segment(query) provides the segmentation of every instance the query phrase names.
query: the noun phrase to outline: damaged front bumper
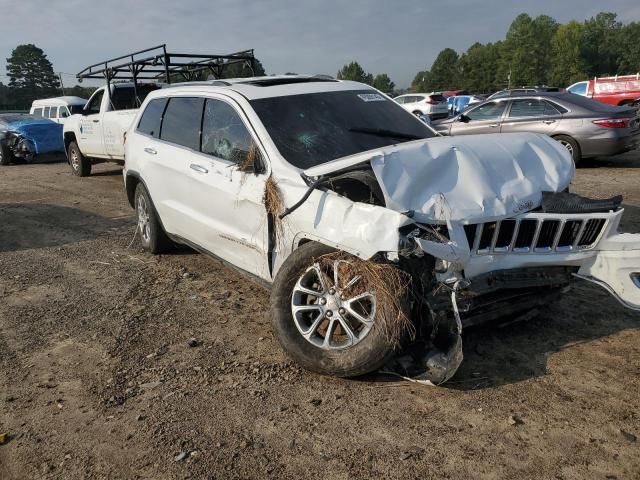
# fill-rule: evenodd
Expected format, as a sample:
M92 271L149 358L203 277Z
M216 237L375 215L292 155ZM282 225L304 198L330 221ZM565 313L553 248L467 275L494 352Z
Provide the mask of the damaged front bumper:
M441 260L444 267L437 280L451 284L463 280L468 282L490 273L520 269L541 269L557 267L569 267L574 269L571 273L576 277L588 280L604 287L627 307L636 310L640 310L640 235L618 233L618 228L624 209L604 213L578 214L529 213L493 222L465 225L453 223L449 224L449 241L439 242L422 238L415 238L415 242L422 251Z

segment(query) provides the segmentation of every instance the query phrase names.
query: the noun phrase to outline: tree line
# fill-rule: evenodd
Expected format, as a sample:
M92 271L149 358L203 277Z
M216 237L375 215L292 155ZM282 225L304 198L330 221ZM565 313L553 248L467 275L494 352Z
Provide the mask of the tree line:
M525 13L518 15L511 24L503 40L484 44L476 42L461 54L450 48L445 48L439 52L430 68L417 72L411 84L410 91L423 92L462 89L478 93L488 93L508 87L541 85L566 87L575 82L599 76L622 74L634 74L640 72L640 23L632 22L625 25L618 21L616 13L602 12L582 23L574 20L561 24L548 15L540 15L534 18ZM357 62L352 62L338 71L338 78L360 81L372 85L382 91L391 93L394 89L394 84L386 74L373 75L366 73ZM375 79L385 77L384 82L375 83Z

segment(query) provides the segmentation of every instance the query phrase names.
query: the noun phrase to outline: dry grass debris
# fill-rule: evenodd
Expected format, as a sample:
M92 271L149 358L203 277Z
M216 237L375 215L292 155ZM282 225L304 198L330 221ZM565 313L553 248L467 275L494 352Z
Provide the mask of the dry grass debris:
M279 215L284 211L284 204L281 191L272 176L270 175L265 183L265 189L263 198L263 202L268 215L273 223L274 232L277 246L281 243L284 235L283 222Z
M410 339L415 339L415 327L409 316L407 304L411 294L411 276L393 264L371 260L364 260L342 252L335 252L320 257L318 261L324 273L328 276L332 284L334 267L338 269L338 286L346 296L352 298L365 292L375 293L376 301L376 315L374 327L382 330L384 336L393 348L398 348L406 334Z

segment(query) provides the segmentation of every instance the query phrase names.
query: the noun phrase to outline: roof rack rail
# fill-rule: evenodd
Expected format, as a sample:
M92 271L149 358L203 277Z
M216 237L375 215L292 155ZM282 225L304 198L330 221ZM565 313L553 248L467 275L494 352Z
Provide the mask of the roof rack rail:
M159 81L164 78L164 82L170 84L173 78L180 77L186 81L194 81L201 72L208 71L215 79L219 79L225 69L232 65L241 64L249 68L253 77L255 68L255 58L253 49L246 50L224 55L177 53L167 52L166 44L162 44L91 65L79 72L76 77L80 83L85 79L104 79L108 85L107 91L110 96L110 83L115 80L133 82L136 98L138 98L137 91L137 83L142 80L152 80Z

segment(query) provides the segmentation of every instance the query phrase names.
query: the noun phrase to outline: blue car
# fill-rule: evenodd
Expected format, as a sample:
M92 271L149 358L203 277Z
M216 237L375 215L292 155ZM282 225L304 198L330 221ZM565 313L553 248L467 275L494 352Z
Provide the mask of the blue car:
M38 161L48 161L65 159L57 155L50 155L64 152L63 133L63 126L51 120L24 114L0 114L0 165L7 165L11 163L32 163Z

